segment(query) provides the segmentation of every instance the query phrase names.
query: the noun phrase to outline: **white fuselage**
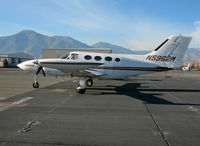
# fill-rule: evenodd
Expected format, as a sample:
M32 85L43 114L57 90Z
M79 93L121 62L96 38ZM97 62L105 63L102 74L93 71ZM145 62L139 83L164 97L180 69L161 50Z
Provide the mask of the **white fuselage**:
M36 72L39 66L43 67L46 74L58 76L62 76L66 75L71 74L74 76L89 76L91 75L85 73L86 69L87 70L92 74L97 77L106 78L120 78L130 76L134 76L136 75L150 73L156 71L161 71L165 68L160 68L158 64L145 60L146 56L147 55L132 55L110 54L94 53L88 52L71 52L66 58L50 59L40 59L27 61L18 65L21 69ZM33 62L37 61L37 64Z

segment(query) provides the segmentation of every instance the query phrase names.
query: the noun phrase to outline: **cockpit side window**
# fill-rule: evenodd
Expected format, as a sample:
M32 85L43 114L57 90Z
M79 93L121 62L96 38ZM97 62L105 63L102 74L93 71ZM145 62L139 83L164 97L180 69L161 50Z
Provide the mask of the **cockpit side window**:
M70 59L68 58L69 54L70 53L68 53L64 54L62 57L61 55L61 59Z
M77 60L78 58L78 54L73 53L72 55L71 53L71 59L73 60Z

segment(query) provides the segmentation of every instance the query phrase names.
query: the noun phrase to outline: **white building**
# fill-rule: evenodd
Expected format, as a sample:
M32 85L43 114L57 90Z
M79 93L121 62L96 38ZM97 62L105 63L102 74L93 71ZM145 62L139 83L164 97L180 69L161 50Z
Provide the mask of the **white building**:
M25 61L34 59L35 58L31 55L26 53L20 52L18 53L4 53L0 54L0 64L3 64L3 60L4 62L5 58L8 62L8 66L11 67L15 67L20 63Z

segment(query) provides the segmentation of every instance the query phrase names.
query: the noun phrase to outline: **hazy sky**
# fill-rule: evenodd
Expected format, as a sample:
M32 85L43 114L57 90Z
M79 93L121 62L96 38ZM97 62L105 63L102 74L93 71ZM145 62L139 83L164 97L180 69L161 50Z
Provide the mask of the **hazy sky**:
M90 45L99 41L108 42L118 45L137 50L151 50L158 45L170 35L175 34L189 35L194 38L190 47L200 47L200 0L166 0L168 1L160 0L0 0L0 36L10 35L25 29L29 29L48 35L59 35L70 36L78 40Z

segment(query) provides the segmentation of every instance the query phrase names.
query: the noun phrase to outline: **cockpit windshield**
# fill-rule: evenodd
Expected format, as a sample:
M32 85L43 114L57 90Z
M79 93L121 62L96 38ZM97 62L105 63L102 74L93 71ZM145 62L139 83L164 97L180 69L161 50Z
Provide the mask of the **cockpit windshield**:
M64 54L62 57L61 55L61 59L69 59L68 56L69 58L69 53Z

